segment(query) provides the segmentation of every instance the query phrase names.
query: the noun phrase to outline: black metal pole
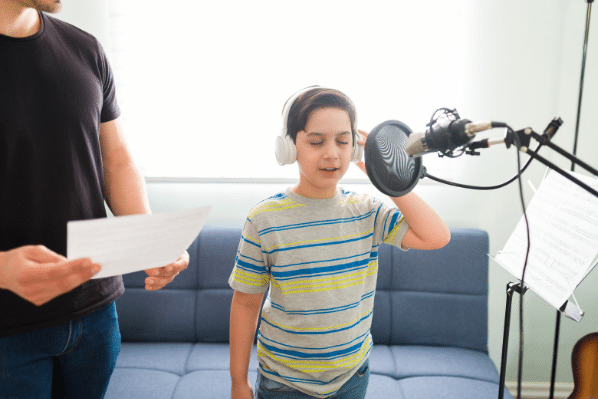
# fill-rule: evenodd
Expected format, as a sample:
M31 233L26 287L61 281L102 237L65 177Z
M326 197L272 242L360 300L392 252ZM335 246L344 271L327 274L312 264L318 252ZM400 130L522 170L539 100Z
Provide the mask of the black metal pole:
M525 151L526 154L539 161L553 170L576 184L595 196L598 197L598 191L583 182L575 177L569 174L555 164L549 161L545 158L541 156L534 151Z
M507 289L506 291L507 295L505 311L505 317L502 348L500 377L498 399L503 399L504 397L505 384L506 370L506 366L508 347L508 342L509 336L512 301L513 292L519 292L522 296L524 292L518 282L517 284L511 282L507 284Z
M587 51L590 24L591 8L593 0L588 0L588 2L584 40L583 47L582 64L578 102L576 122L575 135L574 134L573 156L577 156L577 148L579 133L579 129L584 82ZM556 369L557 365L561 314L557 308L556 315L555 336L554 341L551 377L550 392L549 399L553 399L556 379ZM572 159L571 171L575 171L575 163Z
M552 362L551 379L550 392L549 399L554 399L554 394L556 375L557 358L559 341L560 327L561 313L557 308L556 315L555 338L554 337L553 357Z
M575 156L575 154L570 154L550 141L542 138L544 137L534 132L531 132L532 136L542 144L547 146L553 150L557 152L571 161L572 163L571 171L574 171L574 166L579 165L587 171L594 175L598 175L598 170L593 167L587 163ZM538 152L539 147L534 151Z
M582 97L583 93L586 59L589 33L591 10L591 6L594 0L588 0L588 4L586 22L584 42L583 47L582 64L578 102L577 115L575 133L574 137L574 141L573 154L576 155L578 139L581 110ZM572 164L571 169L573 172L574 168L574 164Z

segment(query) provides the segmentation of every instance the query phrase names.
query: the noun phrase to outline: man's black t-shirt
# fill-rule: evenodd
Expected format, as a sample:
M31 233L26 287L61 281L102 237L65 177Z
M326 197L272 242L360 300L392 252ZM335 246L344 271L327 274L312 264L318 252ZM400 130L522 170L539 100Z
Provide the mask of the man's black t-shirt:
M41 244L58 253L66 256L66 226L68 221L106 217L103 193L103 171L99 140L100 123L116 119L120 113L115 96L114 82L111 70L102 48L93 36L67 23L41 13L41 28L35 35L24 38L13 38L0 35L0 251L7 251L20 246ZM32 304L9 291L0 289L0 336L12 335L61 324L90 313L112 302L124 292L121 276L93 280L39 307Z

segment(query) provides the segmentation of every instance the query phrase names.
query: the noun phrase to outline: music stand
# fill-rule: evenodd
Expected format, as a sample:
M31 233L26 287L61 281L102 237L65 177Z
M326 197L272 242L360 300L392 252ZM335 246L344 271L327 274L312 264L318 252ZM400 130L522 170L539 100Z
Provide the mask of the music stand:
M562 123L561 118L554 118L550 123L542 135L535 132L530 128L526 128L518 131L509 131L504 141L508 149L510 145L514 145L521 151L527 154L532 158L539 161L598 198L598 191L588 185L575 177L569 174L559 167L545 158L537 154L540 147L545 145L569 159L574 164L580 166L597 177L598 171L586 163L552 143L550 141ZM505 315L505 322L503 338L503 345L501 359L501 369L498 398L503 399L504 394L506 363L512 298L512 294L516 292L523 295L527 289L519 284L509 283L507 286L507 299ZM560 326L560 314L563 313L568 317L579 322L584 313L574 304L567 301L557 310L559 317L557 320L557 329L555 341L555 346L558 341L558 329ZM557 348L555 347L553 354L552 376L551 387L551 397L553 396L554 388L554 378L556 367L556 352ZM533 151L529 149L529 145L532 138L540 143L537 149ZM475 142L468 145L472 149L481 148L476 144L480 142ZM498 141L491 144L498 144Z

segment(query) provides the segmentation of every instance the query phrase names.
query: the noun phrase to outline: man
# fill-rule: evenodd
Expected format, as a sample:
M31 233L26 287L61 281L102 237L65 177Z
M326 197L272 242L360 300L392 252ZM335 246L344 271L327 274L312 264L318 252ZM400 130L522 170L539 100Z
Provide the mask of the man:
M66 260L66 221L106 217L104 199L115 215L150 213L144 181L127 148L119 122L120 111L116 101L113 76L104 52L94 36L41 12L59 12L61 0L0 0L0 398L47 398L52 397L100 398L104 396L121 345L114 302L124 291L121 276L91 280L101 267L87 259ZM147 270L146 290L155 290L163 287L188 265L189 256L186 250L177 261L164 267Z

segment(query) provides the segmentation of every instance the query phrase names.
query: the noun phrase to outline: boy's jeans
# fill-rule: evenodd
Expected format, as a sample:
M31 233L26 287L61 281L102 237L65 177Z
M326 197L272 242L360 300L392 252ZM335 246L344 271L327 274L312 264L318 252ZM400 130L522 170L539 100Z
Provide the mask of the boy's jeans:
M255 385L254 394L255 399L312 399L313 397L290 387L269 379L258 372L257 380ZM370 373L369 366L369 358L359 369L341 388L341 389L326 399L361 399L365 398Z
M104 397L110 377L114 369L121 344L115 304L112 303L88 315L65 324L58 326L6 337L0 337L0 399L44 399L64 397L94 399Z

